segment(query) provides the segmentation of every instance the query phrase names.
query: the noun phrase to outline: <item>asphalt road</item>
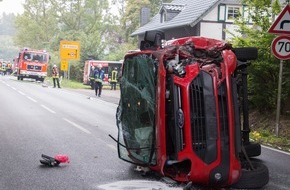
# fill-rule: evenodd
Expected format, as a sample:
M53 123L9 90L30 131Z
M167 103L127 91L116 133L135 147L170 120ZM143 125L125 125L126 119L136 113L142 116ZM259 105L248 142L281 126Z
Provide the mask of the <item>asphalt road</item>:
M117 130L115 122L115 113L119 98L119 91L104 90L100 98L94 96L94 90L76 90L60 89L29 81L17 81L15 77L0 76L0 156L0 190L31 190L62 189L77 190L104 189L108 190L135 189L149 190L158 189L162 190L173 189L183 189L180 187L170 187L156 176L149 176L143 177L140 172L135 171L134 166L119 159L115 143L108 135L117 136ZM270 172L270 182L262 190L285 190L290 188L290 154L264 148L261 156L256 159L267 165ZM58 167L45 167L40 164L41 154L52 156L59 154L69 155L70 163L62 164ZM193 187L194 190L203 188Z

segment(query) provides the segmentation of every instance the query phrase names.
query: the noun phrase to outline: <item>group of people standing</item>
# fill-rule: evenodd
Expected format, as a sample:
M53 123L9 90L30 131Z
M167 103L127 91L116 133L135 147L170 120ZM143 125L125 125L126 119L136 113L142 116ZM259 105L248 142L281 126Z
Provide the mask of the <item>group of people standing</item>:
M97 67L92 69L93 71L94 84L95 94L96 96L100 97L102 92L103 82L105 77L105 73L103 69L102 68L102 64L99 64ZM116 88L118 80L118 70L116 66L112 71L110 77L109 81L111 85L111 90L116 90ZM59 75L59 71L56 65L54 65L52 70L53 86L55 88L57 84L58 88L62 88L60 86Z

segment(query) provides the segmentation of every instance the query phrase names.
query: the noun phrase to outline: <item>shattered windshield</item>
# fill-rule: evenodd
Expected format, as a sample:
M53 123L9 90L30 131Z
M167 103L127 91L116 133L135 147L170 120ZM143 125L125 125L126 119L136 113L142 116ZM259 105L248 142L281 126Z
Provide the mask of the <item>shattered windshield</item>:
M155 149L154 145L155 141L155 128L154 124L155 120L155 102L156 80L156 62L152 55L140 54L139 55L126 58L123 65L123 73L121 81L121 97L118 108L117 115L117 124L119 129L118 140L119 141L118 145L119 157L124 160L134 163L143 164L143 165L155 163Z

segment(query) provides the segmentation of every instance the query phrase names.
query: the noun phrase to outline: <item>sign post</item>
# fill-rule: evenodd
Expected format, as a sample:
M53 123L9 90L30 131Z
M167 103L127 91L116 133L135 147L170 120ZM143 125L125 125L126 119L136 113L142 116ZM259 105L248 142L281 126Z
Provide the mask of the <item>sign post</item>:
M280 37L276 37L272 42L271 48L272 52L276 58L280 59L281 60L286 60L290 59L290 36L278 36Z
M60 55L61 59L68 60L79 60L80 56L80 42L78 41L64 41L64 40L60 42Z
M68 79L69 79L70 64L69 66L68 61L69 60L79 60L80 58L80 42L78 41L67 41L63 40L61 41L60 42L60 50L61 66L61 70L62 70L69 73L67 73Z
M278 87L277 104L276 118L276 122L275 133L278 138L279 135L279 129L280 117L281 103L281 99L282 85L282 81L283 65L283 60L280 60L279 75Z
M68 71L68 61L66 60L61 60L61 67L60 67L62 71Z
M286 35L284 36L280 36L274 39L272 43L271 48L272 52L276 58L280 59L279 76L278 89L277 102L276 123L275 131L277 138L279 135L280 111L281 107L281 98L282 84L283 64L283 60L287 60L290 59L290 37L287 35L290 35L290 8L289 4L287 4L274 22L269 29L268 32L269 33L281 35Z

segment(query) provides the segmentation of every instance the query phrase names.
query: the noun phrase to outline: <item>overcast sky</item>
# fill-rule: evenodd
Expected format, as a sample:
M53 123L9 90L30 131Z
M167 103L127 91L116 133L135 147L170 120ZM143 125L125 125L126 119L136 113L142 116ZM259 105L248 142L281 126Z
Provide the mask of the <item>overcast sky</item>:
M2 0L2 2L0 2L0 16L1 16L3 12L9 13L13 13L15 14L19 13L19 14L23 13L23 6L22 4L26 1L24 0ZM117 13L117 7L113 5L114 6L110 6L111 8L111 12L116 15Z
M23 11L23 5L22 5L24 1L25 0L2 0L2 2L0 2L0 14L1 16L3 12L10 13L16 13L14 14L20 13L20 15Z

